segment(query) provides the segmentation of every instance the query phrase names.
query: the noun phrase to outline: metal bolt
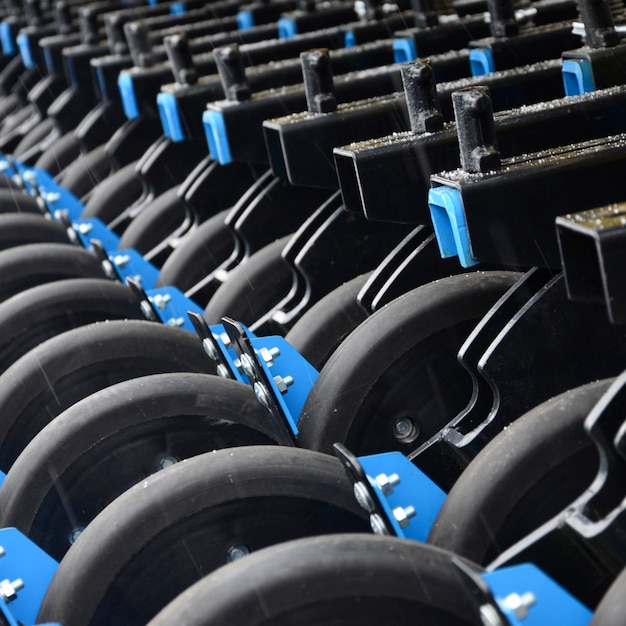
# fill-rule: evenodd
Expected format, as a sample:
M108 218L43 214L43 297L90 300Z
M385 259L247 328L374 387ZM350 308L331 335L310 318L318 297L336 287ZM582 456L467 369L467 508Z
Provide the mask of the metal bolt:
M254 382L253 388L255 395L259 403L265 408L269 410L271 405L269 392L263 384L259 382Z
M377 514L371 514L370 517L370 525L372 530L375 534L385 536L389 535L389 532L381 516Z
M158 294L153 297L152 301L160 310L164 310L172 299L169 294Z
M214 361L219 360L219 355L217 350L211 340L205 338L202 343L205 353Z
M20 589L24 588L24 583L22 579L17 579L13 581L10 581L7 579L0 581L0 597L7 603L8 603L17 599L17 593Z
M220 338L225 347L229 347L231 345L231 341L230 338L227 333L222 333L220 336Z
M250 379L254 379L256 372L255 365L251 357L247 354L243 353L240 358L241 366L245 375Z
M174 327L182 327L185 323L185 319L182 317L173 317L169 319L168 319L166 323L167 326Z
M118 276L112 264L109 260L103 260L101 264L104 271L107 277L113 280L117 280Z
M36 182L36 173L31 170L26 170L22 175L23 180L32 185Z
M274 363L274 358L280 356L280 350L276 347L269 349L263 347L257 352L261 357L268 366L268 367L272 367Z
M82 526L78 526L80 527L73 528L70 532L68 536L68 540L71 545L75 543L75 542L82 533L84 531L84 527Z
M88 235L93 229L93 224L89 223L79 223L81 224L74 225L77 231L82 234L84 235Z
M528 609L532 606L536 604L537 600L536 596L531 592L526 592L520 596L518 593L513 593L506 597L502 602L505 607L512 611L518 619L523 620L528 616Z
M0 547L0 558L6 556L6 552L4 548L1 545Z
M157 464L158 469L161 470L165 469L179 462L179 460L176 456L170 455L165 455L160 458Z
M412 505L407 507L398 507L393 510L394 517L399 524L401 528L406 528L409 524L409 520L416 515L417 511Z
M273 379L277 386L281 394L285 394L289 386L293 385L294 381L293 377L288 375L284 377L279 376L275 376Z
M6 159L2 159L1 161L0 159L0 172L3 172L10 168L10 164L9 163Z
M227 556L226 558L227 562L232 562L242 558L250 554L250 550L248 546L244 544L235 544L227 549Z
M231 378L230 372L226 366L220 363L217 367L217 375L223 378Z
M408 417L402 417L395 420L393 424L393 436L398 440L411 440L406 442L409 443L417 437L418 431L412 419Z
M401 481L399 475L396 473L389 475L382 473L375 477L375 481L379 488L380 488L384 495L388 495L392 493L395 486L397 486Z
M128 255L115 255L112 259L113 263L117 266L121 268L124 268L131 260L130 256Z
M373 513L375 509L375 506L369 491L364 483L360 481L355 482L353 488L355 497L359 505L365 510L370 513Z
M489 604L485 604L480 606L480 615L483 626L505 626L497 610L493 605Z
M57 202L61 199L61 194L58 192L49 192L45 194L45 198L46 202L51 204Z

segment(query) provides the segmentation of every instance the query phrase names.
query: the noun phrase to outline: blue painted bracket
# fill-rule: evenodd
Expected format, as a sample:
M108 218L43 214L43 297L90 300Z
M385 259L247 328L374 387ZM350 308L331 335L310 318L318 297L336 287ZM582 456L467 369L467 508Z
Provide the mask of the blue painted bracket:
M488 48L471 48L469 54L470 68L472 76L481 76L489 74L495 71L495 65L492 53Z
M25 586L17 591L15 599L5 605L3 609L8 607L14 621L23 624L34 624L42 601L51 580L58 566L57 562L53 559L15 528L0 529L0 545L4 549L4 554L0 559L0 581L15 581L19 578Z
M410 38L395 38L392 46L394 57L394 61L397 63L402 63L417 60L417 54L414 41Z
M174 95L169 93L159 93L157 96L157 105L161 122L165 136L175 142L180 142L186 139L183 129L177 104Z
M188 312L191 311L202 313L202 308L187 297L179 290L175 287L162 287L162 288L146 290L146 294L154 310L162 322L166 325L194 332L194 327L188 317Z
M461 196L458 190L448 186L441 186L430 189L428 197L429 208L441 256L445 258L458 256L462 266L468 268L480 263L472 255L469 235Z
M122 250L116 250L109 255L109 259L121 281L125 282L126 278L131 277L138 281L144 289L153 289L158 279L159 270L134 249L126 249ZM191 302L186 298L187 301Z
M223 116L220 112L207 110L203 114L203 124L208 145L211 156L224 166L232 162L232 158Z
M566 96L578 95L590 92L595 91L595 85L591 65L589 61L585 59L564 59L562 65L562 75Z
M445 499L447 494L442 490L400 452L391 452L357 458L371 487L370 494L374 495L385 514L387 523L398 537L425 542L436 517ZM372 527L376 533L377 527L373 519Z
M487 583L500 609L507 618L511 626L546 626L554 624L567 624L567 626L588 626L593 614L589 609L563 589L557 583L531 563L502 568L482 575L483 580Z

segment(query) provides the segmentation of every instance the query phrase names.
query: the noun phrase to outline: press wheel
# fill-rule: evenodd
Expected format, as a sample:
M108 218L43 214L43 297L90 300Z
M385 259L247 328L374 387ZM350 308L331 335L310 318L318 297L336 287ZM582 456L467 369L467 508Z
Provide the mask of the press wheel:
M96 517L64 557L46 593L38 617L40 622L57 621L67 626L122 623L128 626L143 625L177 595L228 560L228 555L257 550L282 541L332 532L362 532L368 528L368 523L354 499L351 484L344 475L339 461L329 456L294 448L271 446L251 446L220 451L195 457L157 473L125 492Z
M123 320L92 324L68 331L41 344L20 358L0 378L0 469L6 472L23 449L38 432L63 411L89 395L116 383L137 377L168 372L194 372L215 373L215 366L204 352L196 336L185 331L148 321Z
M190 626L229 626L233 624L245 624L249 626L377 626L384 623L399 626L483 626L477 607L473 606L468 584L452 561L450 553L416 542L372 535L345 534L302 539L273 546L214 572L182 594L150 622L148 626L165 626L176 622Z
M583 421L609 385L611 381L598 381L562 394L540 405L515 421L488 444L460 476L446 499L429 535L429 543L451 550L478 563L490 563L503 551L563 510L586 490L595 478L599 462L596 448L583 429Z
M78 529L85 528L102 509L125 491L165 466L202 453L235 446L274 443L267 425L266 414L255 398L250 387L241 383L205 374L189 373L174 373L148 376L113 385L77 403L54 420L30 442L8 473L0 493L0 523L4 526L15 526L57 560L63 557Z
M520 276L512 272L476 272L451 277L419 287L374 313L351 333L326 363L307 398L299 419L299 442L303 447L330 452L335 442L343 443L354 453L360 455L393 450L412 451L447 424L467 404L472 392L471 380L456 358L458 350L477 322Z

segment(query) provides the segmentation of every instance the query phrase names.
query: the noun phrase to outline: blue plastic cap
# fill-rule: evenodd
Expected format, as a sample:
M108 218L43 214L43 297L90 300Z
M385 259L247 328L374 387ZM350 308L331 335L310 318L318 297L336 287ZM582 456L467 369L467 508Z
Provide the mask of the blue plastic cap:
M288 39L294 37L298 34L297 24L294 19L288 18L282 18L277 21L278 30L278 34L280 39Z
M417 60L417 54L414 41L410 38L399 38L393 40L393 47L394 61L397 63L402 63Z
M450 187L442 186L433 188L429 192L428 199L432 222L442 258L449 258L457 255L462 266L468 268L480 263L471 255L471 248L462 200L459 191Z
M590 92L595 91L595 85L590 62L584 59L564 59L562 65L562 74L565 92L567 96L578 95Z
M0 26L0 40L2 47L2 51L5 56L12 56L17 52L14 40L11 33L11 29L9 24L1 21Z
M344 47L347 48L351 48L355 46L356 44L356 40L354 32L349 30L345 32L344 39Z
M223 165L231 163L232 159L226 130L223 116L220 112L212 111L205 111L203 115L203 123L210 153L213 158Z
M255 26L254 17L251 11L240 11L237 15L237 24L239 30L247 30L252 28Z
M159 93L157 96L157 105L161 122L165 136L176 142L180 142L186 139L183 130L176 99L173 94Z
M123 109L128 119L135 119L139 117L139 109L133 84L132 77L127 73L121 72L118 78L118 86L121 96Z
M19 34L17 38L17 43L21 57L25 67L30 68L35 67L35 64L28 36L24 34Z
M178 15L182 14L186 12L186 7L184 3L185 2L176 2L171 5L170 10L170 14L173 15Z
M470 64L470 68L472 76L481 76L495 72L495 64L491 50L484 48L471 48L469 56Z

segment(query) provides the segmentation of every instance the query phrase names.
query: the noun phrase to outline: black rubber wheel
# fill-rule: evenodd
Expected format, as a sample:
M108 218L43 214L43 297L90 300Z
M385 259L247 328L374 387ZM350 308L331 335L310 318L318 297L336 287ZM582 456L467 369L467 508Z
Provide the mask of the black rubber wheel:
M589 626L618 626L623 623L626 612L626 567L608 590L596 608L592 619Z
M63 413L33 439L8 473L0 494L0 523L18 528L55 559L60 560L69 548L73 530L86 527L107 505L129 488L165 466L203 453L235 446L273 444L274 440L267 430L267 416L250 387L238 382L204 374L190 373L175 373L148 376L114 385L82 400Z
M65 244L49 243L34 243L13 248L0 252L0 302L3 302L12 296L32 287L59 280L71 278L107 278L102 265L96 256L89 251L78 247Z
M61 223L52 220L46 219L41 215L15 214L0 214L0 251L26 244L46 242L70 244L66 229Z
M86 154L80 154L76 160L63 172L61 183L66 190L71 192L79 198L82 198L92 191L96 186L110 175L111 171L111 162L104 145L96 148Z
M119 248L133 248L145 255L174 233L184 223L186 216L185 204L178 194L180 185L176 185L156 198L142 209L141 213L133 220L126 229L120 241Z
M309 451L279 446L250 446L219 451L194 457L157 473L125 492L96 517L66 554L49 586L38 616L38 622L58 621L66 626L112 624L143 625L178 594L224 563L239 545L252 552L285 540L334 532L366 532L369 523L352 496L352 487L336 458Z
M224 220L230 210L225 210L215 215L202 224L184 240L184 243L176 248L162 266L156 286L175 285L201 306L206 306L215 290L213 284L204 289L201 282L232 255L235 245L234 239L231 231L226 225Z
M0 214L15 213L33 214L42 215L41 209L37 201L37 199L25 193L21 190L17 190L10 188L0 188Z
M540 405L515 421L491 441L463 472L448 495L430 533L429 543L451 550L478 563L490 563L502 552L563 510L585 491L597 475L599 461L596 448L582 427L584 419L608 387L611 381L598 381L562 394Z
M204 312L204 317L209 324L219 323L223 316L231 317L255 329L254 323L261 319L276 304L288 294L293 282L293 275L291 267L281 256L282 251L289 240L289 235L266 246L235 268L229 275L226 281L220 286L211 299Z
M15 157L24 162L23 158L26 153L39 145L46 140L46 138L54 132L56 128L56 121L52 118L45 118L34 128L23 137L16 147L13 153Z
M36 167L41 168L48 172L51 176L56 176L60 173L72 163L79 158L81 153L80 144L74 132L70 131L59 138L50 145L41 155L35 164Z
M357 301L357 296L371 275L369 272L355 278L334 290L311 307L290 330L285 337L290 344L317 369L321 369L331 355L346 337L350 333L369 316L366 311Z
M38 286L25 291L0 304L0 372L4 372L10 365L27 352L44 341L65 331L97 321L119 319L146 319L140 308L140 303L128 286L105 279L71 279Z
M330 453L334 442L343 443L357 455L396 450L408 453L435 434L465 407L471 395L472 387L470 377L457 361L457 352L477 322L520 276L513 272L477 272L447 278L417 288L374 313L350 334L328 360L309 394L299 420L299 442L304 447Z
M147 321L124 320L93 324L65 332L41 344L17 360L0 378L0 415L0 468L6 472L31 439L59 414L84 398L113 384L142 376L170 372L185 372L215 373L215 365L205 354L197 337L188 332Z
M451 559L451 554L417 542L373 535L344 534L301 539L271 547L222 568L187 590L150 621L148 626L164 626L176 623L188 626L230 626L238 623L253 626L376 626L383 624L398 626L483 626L466 582Z
M102 183L94 189L81 214L81 218L98 218L107 223L111 222L141 197L144 192L144 185L142 177L136 170L136 161L127 165L111 175Z

